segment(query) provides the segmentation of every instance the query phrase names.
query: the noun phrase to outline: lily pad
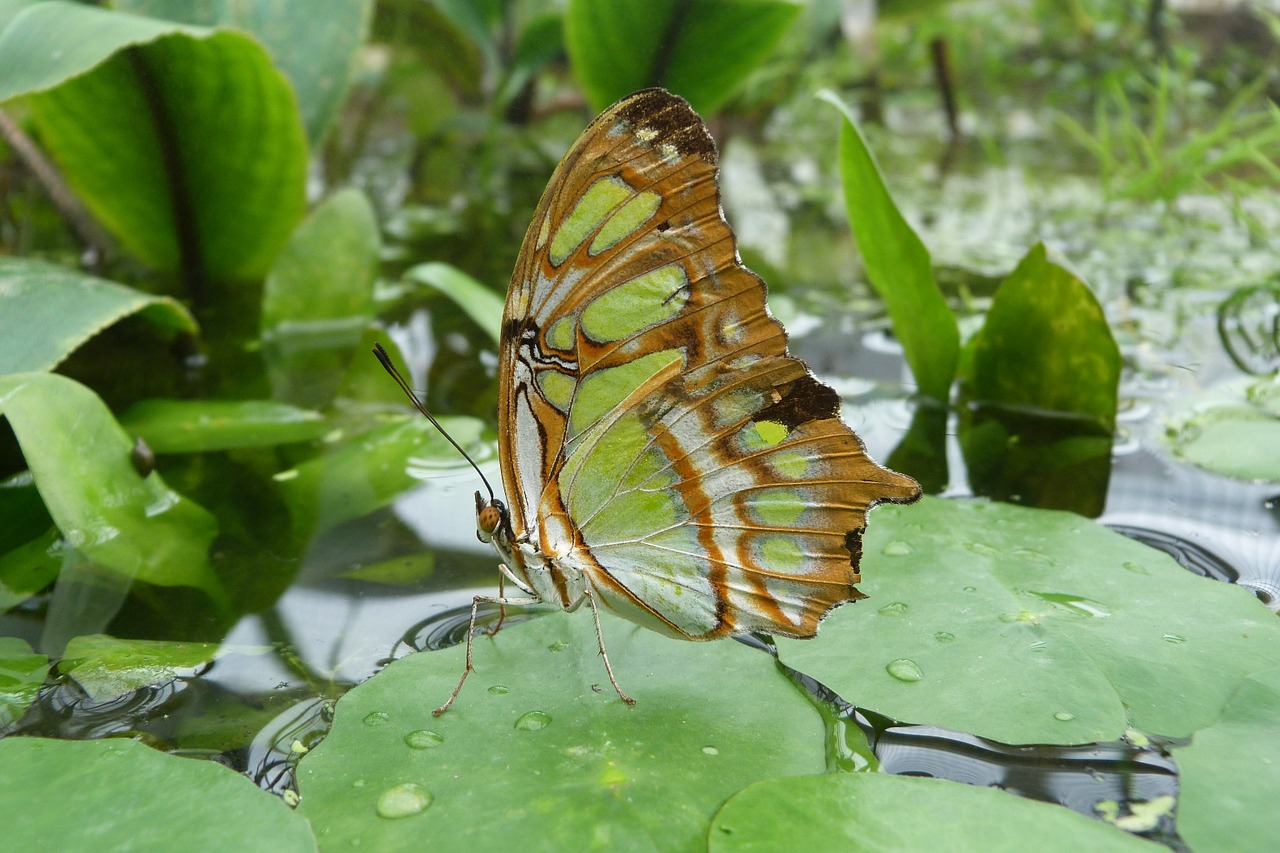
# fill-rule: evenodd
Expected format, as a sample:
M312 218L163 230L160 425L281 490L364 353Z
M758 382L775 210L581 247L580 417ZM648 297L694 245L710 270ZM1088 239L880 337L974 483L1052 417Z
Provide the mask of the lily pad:
M198 668L215 659L219 652L219 644L146 640L119 639L108 635L97 634L72 638L67 644L59 667L60 671L74 679L94 700L101 701L131 693L141 687L164 683L176 677L193 675Z
M176 300L144 293L119 284L55 265L32 260L0 258L0 374L53 369L82 344L107 327L128 316L137 314L165 333L183 332L195 333L197 327L190 313Z
M872 599L839 609L824 622L817 641L778 640L780 660L831 687L846 700L903 722L936 725L1010 743L1081 743L1119 739L1128 725L1155 734L1182 738L1213 722L1245 676L1271 666L1280 654L1280 626L1272 613L1245 589L1193 576L1166 555L1070 513L979 502L927 498L914 507L875 509L864 541L861 588Z
M729 800L716 816L709 838L710 853L768 853L772 851L846 851L852 853L945 850L954 853L1033 849L1042 853L1089 851L1126 851L1154 853L1165 849L1061 807L1022 798L990 788L982 788L940 780L866 773L854 773L773 779L753 784Z
M34 652L28 643L17 637L0 637L0 733L4 731L21 717L36 697L40 688L44 683L50 668L49 661L44 655Z
M133 440L126 435L100 397L85 386L58 374L28 373L0 377L0 413L8 419L50 515L68 542L96 563L126 577L164 586L193 586L204 590L219 601L225 596L208 563L208 549L217 532L216 520L203 508L168 488L157 472L143 478L130 462Z
M1274 379L1259 380L1245 377L1208 390L1183 401L1165 420L1162 443L1174 456L1206 470L1243 480L1258 482L1280 482L1280 414L1277 409Z
M410 655L341 698L329 737L299 763L301 811L334 849L355 845L380 851L434 849L507 849L516 837L524 850L701 850L714 812L726 798L749 783L774 776L821 772L824 768L824 728L819 712L765 654L735 642L691 643L673 640L602 613L604 633L615 674L638 703L627 707L610 688L600 657L590 612L551 613L475 640L475 671L450 711L434 719L430 709L447 698L463 668L463 648Z
M270 401L166 400L145 400L134 405L121 416L120 423L126 431L142 437L155 453L192 453L250 447L272 446L318 438L327 428L324 417L318 412Z
M1209 850L1222 847L1228 838L1233 851L1274 851L1276 839L1274 805L1280 793L1280 667L1250 676L1231 699L1218 722L1195 733L1191 745L1175 751L1180 777L1178 833L1195 850Z
M5 821L4 845L15 850L174 850L313 851L317 849L309 825L278 799L260 790L245 777L217 763L170 756L131 740L65 741L13 736L0 741L0 814L22 817Z

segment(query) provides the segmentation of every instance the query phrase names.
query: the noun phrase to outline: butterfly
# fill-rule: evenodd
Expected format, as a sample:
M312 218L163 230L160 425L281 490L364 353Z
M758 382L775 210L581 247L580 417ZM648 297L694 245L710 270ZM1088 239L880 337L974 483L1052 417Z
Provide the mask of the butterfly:
M765 283L742 264L719 202L717 148L705 124L684 100L661 89L645 89L614 104L588 126L557 167L524 238L506 299L500 342L498 446L502 481L511 504L476 493L477 533L501 555L500 577L526 593L524 597L477 596L473 602L464 675L437 715L452 705L471 670L471 644L478 604L553 603L569 611L589 605L608 678L623 701L634 704L615 679L600 628L600 604L639 625L681 639L704 640L757 631L806 639L834 606L864 597L855 587L866 515L877 502L910 503L921 495L917 482L872 462L859 438L840 420L840 397L788 352L785 330L767 311Z

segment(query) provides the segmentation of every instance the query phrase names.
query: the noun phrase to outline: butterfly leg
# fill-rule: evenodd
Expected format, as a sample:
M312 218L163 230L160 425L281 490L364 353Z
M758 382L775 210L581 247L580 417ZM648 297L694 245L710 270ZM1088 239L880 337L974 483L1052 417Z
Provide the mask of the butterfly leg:
M505 603L499 603L499 617L496 623L485 631L487 636L494 636L499 632L505 619L506 614ZM499 578L499 594L498 599L500 600L504 597L505 577L501 572Z
M594 597L589 588L585 592L585 597L591 608L599 647L599 651L604 663L610 682L621 699L628 705L634 706L637 701L625 693L616 680L606 652L597 605Z
M444 704L433 711L433 716L440 716L453 704L468 676L474 669L472 661L472 646L476 625L478 605L483 602L494 603L504 606L508 604L525 605L538 604L539 600L535 598L508 598L488 596L474 596L466 638L466 661L464 671L453 691Z

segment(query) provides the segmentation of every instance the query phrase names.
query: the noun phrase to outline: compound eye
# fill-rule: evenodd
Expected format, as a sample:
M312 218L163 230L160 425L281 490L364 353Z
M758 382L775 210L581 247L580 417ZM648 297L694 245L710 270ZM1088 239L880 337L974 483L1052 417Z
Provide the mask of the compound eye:
M482 541L489 542L492 538L494 531L501 525L502 518L500 510L494 504L486 504L477 511L477 528L478 534Z

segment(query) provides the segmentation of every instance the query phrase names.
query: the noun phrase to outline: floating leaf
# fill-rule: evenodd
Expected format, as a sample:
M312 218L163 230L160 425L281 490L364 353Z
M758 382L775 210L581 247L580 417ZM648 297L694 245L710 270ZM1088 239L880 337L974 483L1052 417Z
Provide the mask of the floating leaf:
M874 157L850 111L836 95L826 91L820 96L841 110L840 167L847 213L869 281L884 301L896 335L903 346L905 357L922 394L946 403L956 371L959 348L958 325L935 282L929 253L890 195Z
M258 41L240 32L189 27L74 3L46 2L20 12L0 36L0 101L26 94L41 137L69 183L93 213L125 246L155 268L180 275L194 289L204 282L260 279L304 210L307 146L293 91Z
M1162 440L1167 449L1177 457L1206 470L1232 477L1255 482L1280 482L1280 417L1277 413L1273 379L1259 380L1240 378L1181 401L1166 419Z
M1058 806L1014 796L1000 791L941 780L865 773L769 779L752 785L730 799L716 816L709 838L710 853L763 853L799 850L861 853L942 850L954 852L1034 849L1040 853L1090 851L1127 851L1155 853L1165 849Z
M681 643L602 613L610 660L622 684L638 699L634 708L623 704L610 687L599 656L592 618L585 610L572 614L552 613L476 639L474 672L452 710L435 719L430 708L448 697L463 667L463 647L408 656L349 692L338 703L331 733L299 764L300 811L334 848L356 843L371 849L501 849L510 845L514 826L543 849L702 850L713 813L727 797L752 781L778 775L820 772L824 767L823 725L817 710L778 670L769 656L734 642ZM379 816L380 802L394 793L426 807L396 821Z
M874 510L864 543L861 587L872 599L842 608L826 620L816 641L778 640L780 660L830 687L848 701L904 722L937 725L1010 743L1081 743L1119 739L1128 725L1157 734L1182 738L1213 721L1243 678L1271 664L1280 653L1280 626L1271 612L1245 589L1193 576L1165 555L1073 514L979 502L926 499L912 508L884 507Z
M1280 791L1280 669L1268 669L1245 680L1216 723L1196 732L1190 746L1175 751L1179 771L1180 791L1177 826L1180 836L1194 849L1211 850L1222 846L1227 838L1233 851L1269 851L1275 848L1274 804Z
M0 411L9 421L47 509L68 543L93 561L126 577L164 586L188 585L202 589L219 600L223 591L208 565L208 549L218 529L210 513L168 488L157 472L142 478L129 461L133 440L127 436L99 397L83 385L57 374L26 373L0 377Z
M0 636L0 736L21 717L36 697L47 676L50 666L46 657L33 651L28 643L19 638Z
M146 400L136 404L121 415L120 424L126 431L142 437L155 453L190 453L275 445L311 440L319 437L328 428L321 413L271 401L182 400Z
M636 90L658 85L687 99L703 115L714 112L753 69L766 59L803 7L787 0L570 0L565 15L565 43L577 78L596 112Z
M95 701L103 701L132 692L142 687L164 683L180 675L192 675L197 668L215 659L220 645L207 643L122 639L106 635L96 634L72 638L66 645L59 667L60 671L74 679Z
M51 370L87 340L123 318L137 313L162 332L196 333L197 327L190 313L176 300L147 294L119 284L55 265L33 260L0 258L0 374L33 371Z
M5 821L4 844L16 850L162 850L315 851L317 846L306 821L240 774L217 763L170 756L131 740L69 741L17 737L0 740L0 813L21 818Z

